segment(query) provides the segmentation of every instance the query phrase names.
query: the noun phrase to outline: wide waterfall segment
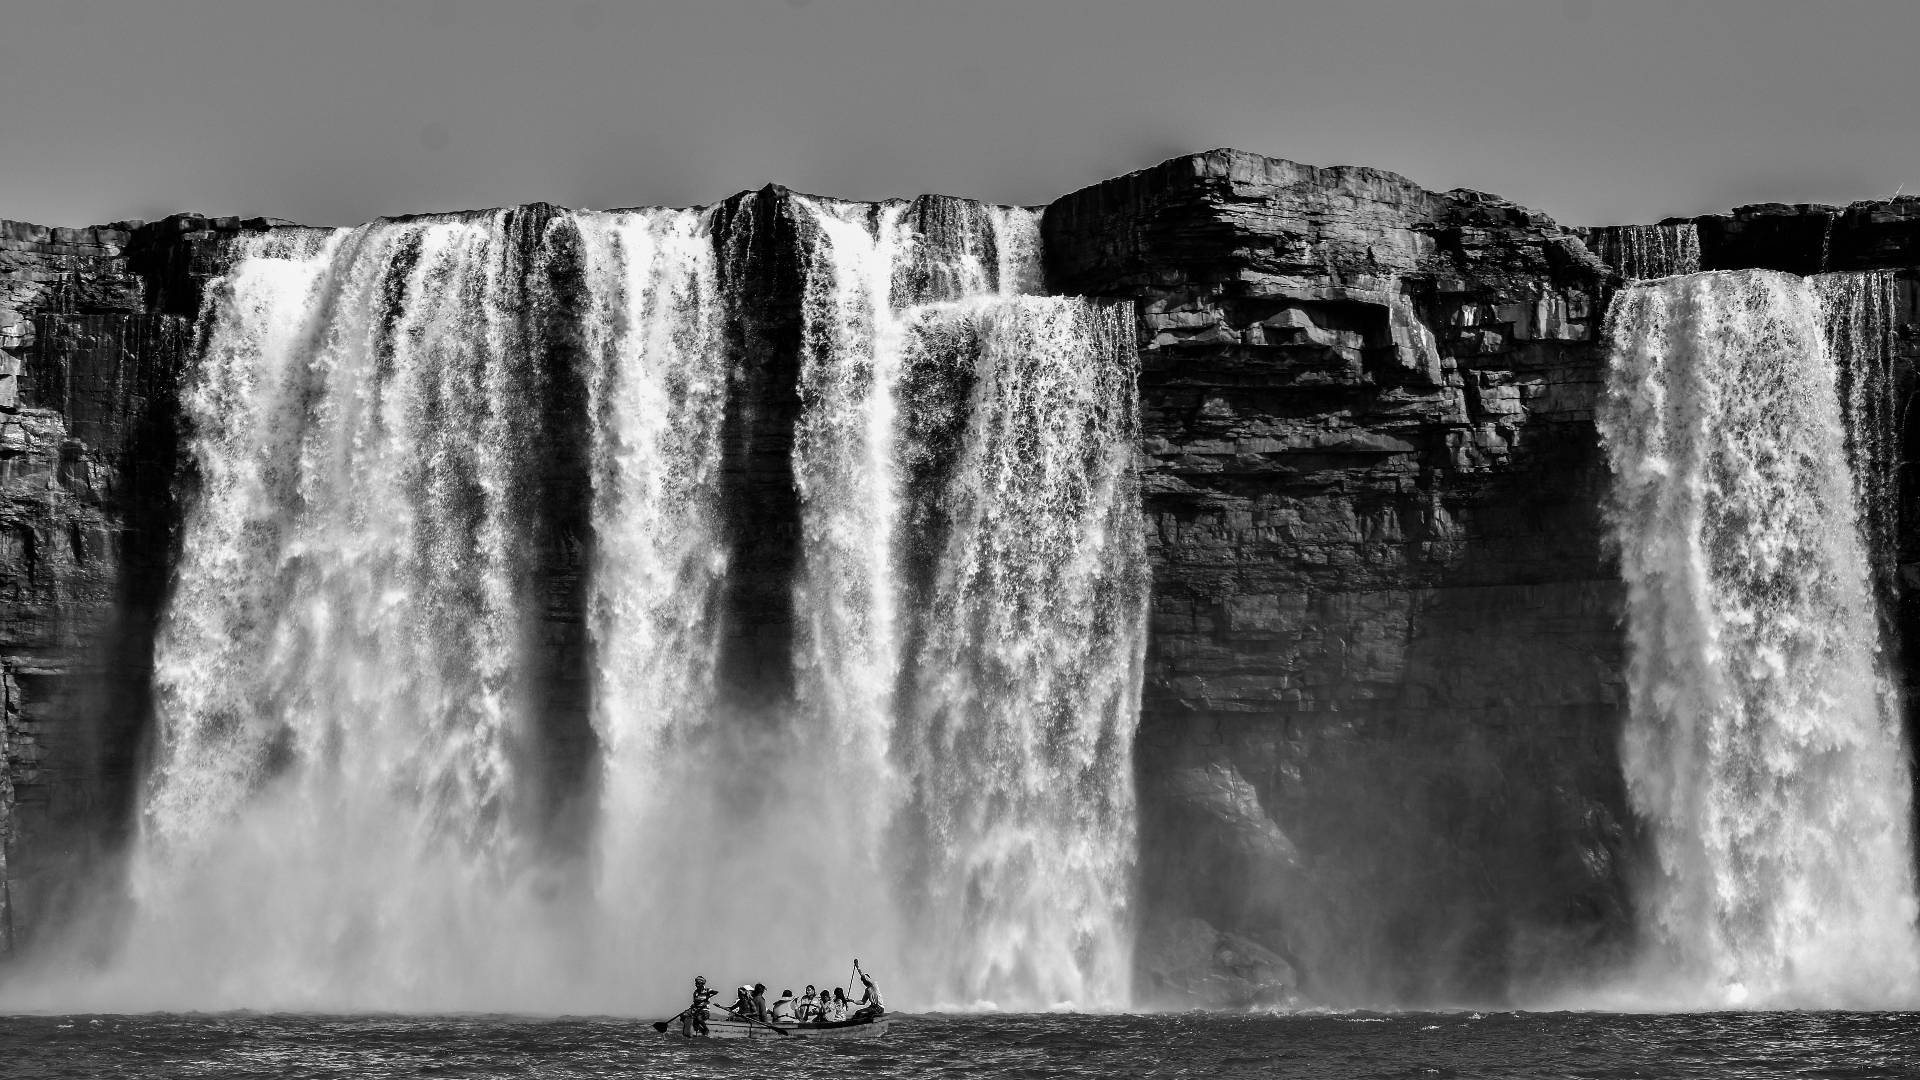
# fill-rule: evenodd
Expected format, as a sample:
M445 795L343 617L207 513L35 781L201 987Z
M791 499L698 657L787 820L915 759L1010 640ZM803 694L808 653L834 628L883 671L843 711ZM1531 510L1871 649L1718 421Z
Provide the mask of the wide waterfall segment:
M527 587L531 506L541 452L532 401L547 375L523 313L546 251L522 215L503 211L372 224L334 234L315 249L271 236L249 241L210 295L203 356L184 393L197 491L189 503L176 586L156 650L157 748L131 871L136 911L115 973L121 989L176 1008L470 1007L520 1000L523 982L538 982L548 954L515 873L526 843L516 823L513 753L529 714L525 649L540 608Z
M949 1001L1031 1007L1069 1003L1085 1008L1124 1006L1130 999L1132 937L1129 898L1136 840L1131 746L1139 712L1147 589L1144 538L1133 457L1137 426L1132 308L1061 297L1018 297L927 311L916 324L916 346L969 367L972 384L954 461L939 491L944 532L923 611L910 703L897 738L908 777L919 964L943 972Z
M1896 689L1887 675L1833 355L1826 341L1822 290L1791 274L1750 271L1691 275L1635 285L1617 295L1609 316L1610 384L1598 421L1615 478L1606 510L1628 589L1630 713L1621 751L1632 806L1647 825L1659 863L1646 873L1639 902L1648 950L1641 986L1654 1003L1695 1007L1912 1007L1920 997L1920 940L1916 940L1910 763Z
M819 779L861 810L851 869L891 883L889 908L901 929L893 954L915 996L951 1005L1118 1007L1127 1003L1132 940L1127 907L1134 841L1131 739L1138 712L1145 568L1132 460L1134 364L1129 313L1079 300L1022 296L1040 283L1037 213L930 196L911 203L852 204L802 198L805 277L800 418L794 459L806 543L796 606L805 621L796 656L804 721L841 747Z
M567 211L541 207L385 221L345 230L282 229L237 241L229 271L206 294L201 354L183 392L192 471L180 562L156 657L156 747L129 872L132 903L116 955L63 996L104 1008L501 1010L621 1008L664 973L704 969L812 972L851 952L878 962L895 1000L962 1006L1123 1008L1129 996L1134 810L1131 743L1140 701L1147 577L1136 475L1136 360L1127 305L1026 295L1040 286L1038 212L935 197L873 205L793 197L803 290L793 470L802 521L793 703L723 704L716 683L734 544L725 522L727 425L740 384L738 241L703 210ZM548 752L554 595L539 575L566 463L578 460L589 533L582 604L596 769L582 788L556 786ZM792 912L806 933L789 933L768 912Z
M689 845L687 837L707 834L726 807L698 798L707 775L689 763L701 750L687 741L713 719L720 622L716 610L731 558L721 522L722 429L732 370L724 338L727 303L720 291L709 215L699 210L645 210L576 216L588 307L583 321L591 436L593 559L589 574L588 620L593 652L593 721L602 751L597 895L603 929L597 949L631 971L665 963L696 964L699 956L663 955L661 946L686 947L683 936L659 934L658 926L674 917L674 891L697 881L696 866L711 860L711 850Z

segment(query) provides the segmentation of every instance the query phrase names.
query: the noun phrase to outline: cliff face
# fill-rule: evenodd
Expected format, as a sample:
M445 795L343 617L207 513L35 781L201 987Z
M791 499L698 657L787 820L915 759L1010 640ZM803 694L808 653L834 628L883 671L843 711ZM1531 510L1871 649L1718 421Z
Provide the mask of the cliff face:
M128 822L145 722L153 635L171 563L178 433L175 390L189 350L202 282L217 270L223 237L269 222L180 217L153 224L61 230L0 221L0 538L4 601L0 608L0 686L5 695L4 782L0 782L0 839L10 840L0 894L0 925L20 938L113 891L96 887Z
M1044 218L1051 289L1128 295L1140 302L1146 499L1156 584L1138 768L1143 799L1143 993L1181 994L1192 946L1157 940L1156 930L1198 920L1287 956L1315 1000L1460 1000L1497 995L1624 928L1618 862L1624 819L1613 745L1621 704L1620 589L1601 552L1597 505L1605 470L1590 422L1604 363L1596 342L1607 274L1566 230L1513 204L1473 192L1430 193L1397 176L1366 169L1318 169L1222 150L1176 161L1065 197Z
M1143 485L1153 583L1147 675L1135 755L1141 807L1139 996L1146 1005L1277 1000L1421 1003L1500 999L1608 959L1629 932L1623 857L1634 843L1615 751L1623 708L1622 591L1597 511L1608 476L1591 417L1605 378L1600 322L1619 275L1589 254L1580 234L1506 201L1472 191L1429 192L1396 175L1363 168L1321 169L1225 150L1181 158L1062 197L1043 219L1048 291L1133 299L1138 315ZM272 223L181 216L150 224L63 231L0 222L0 693L0 952L115 890L101 886L130 823L147 725L153 642L173 560L184 474L176 395L202 294L232 235ZM716 207L738 376L725 419L725 512L741 546L726 597L722 682L745 712L791 695L792 589L800 532L791 465L800 328L796 227L788 193L771 187ZM541 681L552 719L531 751L551 758L549 812L563 817L593 783L580 572L591 540L576 415L580 388L555 383L540 423L550 446L533 572L545 599ZM1920 229L1920 199L1847 209L1762 207L1697 222L1700 266L1811 270L1903 265ZM540 338L558 356L574 343Z

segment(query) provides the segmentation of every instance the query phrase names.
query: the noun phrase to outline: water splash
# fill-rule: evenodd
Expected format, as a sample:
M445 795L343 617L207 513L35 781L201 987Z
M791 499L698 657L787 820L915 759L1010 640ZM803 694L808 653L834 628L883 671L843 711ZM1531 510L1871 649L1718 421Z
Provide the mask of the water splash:
M1608 320L1612 348L1608 395L1598 420L1615 476L1608 512L1628 588L1630 715L1622 749L1630 799L1648 825L1659 861L1640 897L1653 964L1683 1005L1745 1007L1910 1005L1920 993L1920 944L1915 937L1909 755L1901 733L1897 695L1883 669L1866 553L1845 456L1841 407L1815 289L1798 278L1768 271L1695 275L1633 286L1618 294Z

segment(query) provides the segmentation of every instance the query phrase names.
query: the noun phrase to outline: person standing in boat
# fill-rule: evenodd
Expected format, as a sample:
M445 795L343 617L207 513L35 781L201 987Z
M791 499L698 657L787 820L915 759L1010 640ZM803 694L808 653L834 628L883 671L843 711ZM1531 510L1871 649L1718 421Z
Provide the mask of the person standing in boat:
M856 959L854 969L864 988L864 994L857 1003L861 1007L852 1015L851 1019L875 1019L885 1014L884 1003L872 977L860 968Z
M709 1035L706 1023L707 1009L712 998L717 996L718 992L707 988L706 981L703 975L695 978L692 1004L681 1016L683 1035L690 1037L695 1034L702 1036Z

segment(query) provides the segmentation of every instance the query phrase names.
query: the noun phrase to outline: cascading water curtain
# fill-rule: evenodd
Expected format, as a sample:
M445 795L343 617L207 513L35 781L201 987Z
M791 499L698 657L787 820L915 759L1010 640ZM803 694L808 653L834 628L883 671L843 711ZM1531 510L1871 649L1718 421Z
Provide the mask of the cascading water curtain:
M1039 284L1037 213L931 198L876 206L799 200L809 233L796 472L803 513L806 570L795 597L804 622L798 657L804 724L830 734L835 751L819 782L848 790L859 815L848 869L879 886L868 892L868 915L892 914L904 932L893 951L899 981L919 999L953 1005L1112 1007L1127 1003L1131 936L1126 907L1133 843L1131 736L1137 720L1145 573L1133 469L1134 379L1131 324L1125 311L1074 300L1018 297Z
M1630 712L1622 749L1630 800L1649 830L1658 860L1637 897L1650 954L1643 984L1652 1003L1693 1007L1911 1007L1920 993L1920 941L1916 941L1909 754L1901 732L1897 694L1883 668L1865 544L1846 456L1834 361L1822 337L1822 311L1812 287L1795 276L1757 271L1696 275L1633 286L1617 295L1608 322L1611 351L1608 391L1598 422L1615 478L1606 510L1628 589Z
M921 325L924 342L960 345L973 367L964 428L940 501L947 533L934 572L916 664L912 712L904 719L901 755L911 777L918 881L912 883L921 962L944 974L939 990L958 1005L988 1002L1004 1007L1123 1007L1129 1000L1132 931L1128 908L1135 836L1131 746L1138 715L1148 577L1135 471L1136 369L1130 308L1069 298L1025 297L926 313Z
M157 745L132 873L137 911L120 964L129 985L171 1008L457 1007L506 1001L544 962L516 875L522 853L512 818L510 747L526 717L525 634L538 613L526 591L528 491L538 448L529 406L544 375L519 315L539 250L506 213L374 223L302 248L272 235L251 241L211 294L204 355L184 393L198 490L187 515L174 595L156 647Z
M1137 711L1145 572L1131 457L1135 432L1131 323L1123 309L1016 294L1039 284L1037 213L934 198L875 206L795 199L803 284L794 478L802 509L794 708L720 704L715 683L732 542L723 523L729 396L739 379L720 243L703 211L496 211L246 239L207 300L203 354L184 395L194 476L175 587L156 657L157 743L131 874L135 911L97 1002L108 1007L431 1009L600 1008L653 992L660 973L712 968L827 977L850 953L881 962L896 998L1012 1006L1125 1004L1132 809L1130 742ZM591 812L537 771L547 739L550 596L537 570L569 447L551 445L578 394L591 507L585 604L598 765ZM591 842L546 851L553 826L591 820ZM688 927L759 927L752 933L690 933Z
M804 281L800 390L802 413L795 433L794 466L803 527L803 570L795 591L799 631L796 661L800 705L815 729L831 732L838 777L824 777L836 801L851 800L858 808L850 827L866 834L857 844L863 879L876 873L878 826L891 811L894 784L887 764L895 689L901 665L895 544L900 492L892 450L896 423L895 386L899 372L902 329L892 303L894 277L912 238L902 222L907 204L863 205L804 200L800 204L812 232Z
M716 609L729 564L729 547L720 522L722 431L731 373L724 335L726 304L719 291L714 243L706 214L695 210L650 210L575 215L590 306L582 323L589 367L594 548L587 615L594 649L594 722L602 750L597 889L604 929L593 949L632 975L615 985L630 996L654 966L698 964L685 935L659 932L686 916L674 907L701 908L699 866L711 861L711 805L690 787L708 779L691 766L688 740L713 718L715 668L721 625Z
M1588 243L1596 256L1630 280L1643 280L1675 275L1697 273L1700 269L1700 253L1697 227L1691 223L1681 224L1606 226L1584 230Z

